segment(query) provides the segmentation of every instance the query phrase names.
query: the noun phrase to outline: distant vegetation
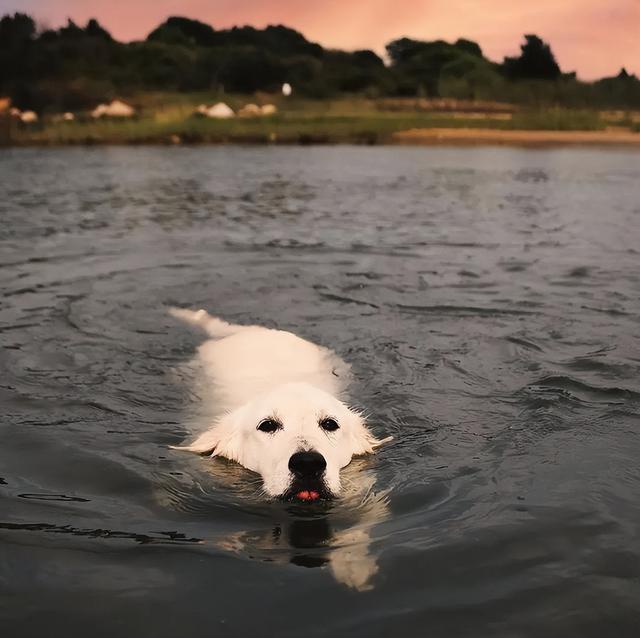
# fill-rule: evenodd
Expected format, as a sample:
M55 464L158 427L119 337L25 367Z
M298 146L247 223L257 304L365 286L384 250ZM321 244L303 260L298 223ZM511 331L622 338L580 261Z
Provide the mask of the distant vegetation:
M426 42L403 38L388 43L388 65L371 50L347 51L332 50L308 41L301 33L283 26L270 26L262 30L248 27L219 30L195 20L174 16L153 30L143 42L119 43L94 19L82 27L70 21L63 29L38 31L32 17L18 13L0 18L0 96L8 95L18 107L51 112L85 109L117 96L132 96L151 91L214 92L219 95L277 91L283 82L292 83L297 96L315 99L337 98L350 95L372 98L388 97L449 98L508 102L535 108L556 106L574 109L589 108L640 109L640 80L623 69L617 76L588 83L577 80L574 73L562 73L549 45L535 35L526 35L520 55L497 63L486 59L477 43L462 38L451 44L441 40Z

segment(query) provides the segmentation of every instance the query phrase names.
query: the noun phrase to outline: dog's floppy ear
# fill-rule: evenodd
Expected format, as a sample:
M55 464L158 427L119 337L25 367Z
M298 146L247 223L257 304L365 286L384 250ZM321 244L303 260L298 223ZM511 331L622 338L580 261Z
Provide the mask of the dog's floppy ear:
M393 441L394 437L390 435L382 439L374 439L374 441L371 445L371 446L374 451L378 448L392 441Z
M214 426L200 435L191 443L187 445L175 446L168 446L172 449L197 453L203 455L215 456L219 455L218 449L217 449L220 443L220 432L218 432L218 428Z
M233 426L236 418L235 413L228 413L221 417L217 424L213 426L198 436L192 443L182 446L169 446L173 449L192 452L203 455L213 456L221 456L231 460L241 462L240 456L242 449L239 429Z
M359 455L373 453L376 449L394 439L391 435L382 439L377 439L370 431L361 417L358 414L357 422L353 428L351 433L353 448L353 455Z

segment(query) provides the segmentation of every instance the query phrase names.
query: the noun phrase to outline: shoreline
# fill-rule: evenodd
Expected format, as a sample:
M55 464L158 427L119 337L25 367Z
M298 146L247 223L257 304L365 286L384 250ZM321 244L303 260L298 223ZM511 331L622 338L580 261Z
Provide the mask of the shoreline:
M417 127L392 131L328 131L304 132L294 128L280 134L254 131L222 132L200 135L189 132L169 133L165 131L129 136L102 134L64 138L58 137L47 138L36 135L15 139L6 144L0 145L0 149L117 146L248 146L299 146L322 145L384 146L492 146L537 147L590 146L640 148L640 134L627 129L583 130L510 129L482 127Z
M371 145L509 145L513 146L588 145L639 147L640 143L640 110L610 111L553 107L527 108L514 105L464 100L367 99L360 97L333 99L279 98L275 96L227 95L227 100L234 112L241 113L248 100L273 103L275 111L267 115L239 115L227 118L206 117L198 113L199 106L218 98L200 93L144 92L128 98L137 107L132 116L94 117L87 111L78 112L67 121L48 113L31 123L22 123L0 115L0 145L11 147L150 145Z

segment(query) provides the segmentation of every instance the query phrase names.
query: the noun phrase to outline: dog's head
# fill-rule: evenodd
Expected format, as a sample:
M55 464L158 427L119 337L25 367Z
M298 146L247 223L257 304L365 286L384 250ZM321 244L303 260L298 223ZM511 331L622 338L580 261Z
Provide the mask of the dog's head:
M269 496L308 501L334 497L340 493L340 470L351 462L352 456L370 453L381 443L369 432L361 415L330 394L311 385L301 383L283 385L258 397L221 417L214 426L199 436L192 444L178 448L198 453L230 459L261 475L265 491Z

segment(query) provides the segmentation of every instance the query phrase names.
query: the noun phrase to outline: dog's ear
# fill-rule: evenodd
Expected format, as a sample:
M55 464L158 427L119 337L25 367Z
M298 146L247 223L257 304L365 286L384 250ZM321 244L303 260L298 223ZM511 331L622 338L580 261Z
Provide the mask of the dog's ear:
M371 446L374 451L378 448L392 441L393 441L394 437L390 435L382 439L374 439L374 441Z
M393 438L391 435L382 439L378 439L370 432L363 419L360 415L357 415L357 421L352 429L351 433L354 456L372 453L378 448L386 443L390 442Z
M229 413L222 416L216 424L198 436L192 443L182 446L169 446L173 449L192 452L203 455L207 455L212 457L221 456L231 460L241 462L240 456L242 451L240 431L235 426L235 421L238 416L234 413Z
M197 453L202 455L217 456L219 453L217 449L220 443L220 433L217 426L213 426L213 427L204 432L191 443L187 445L175 446L168 446L172 449Z

